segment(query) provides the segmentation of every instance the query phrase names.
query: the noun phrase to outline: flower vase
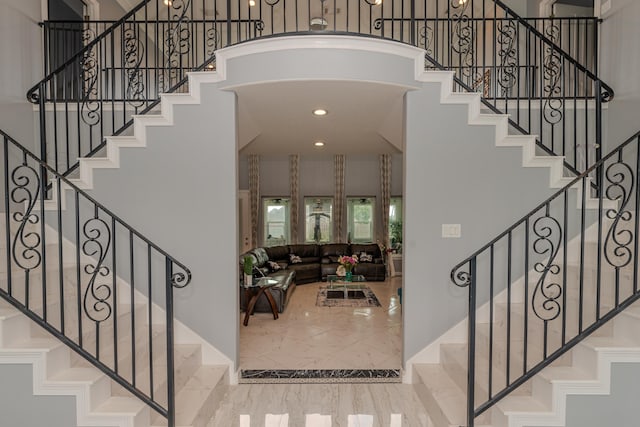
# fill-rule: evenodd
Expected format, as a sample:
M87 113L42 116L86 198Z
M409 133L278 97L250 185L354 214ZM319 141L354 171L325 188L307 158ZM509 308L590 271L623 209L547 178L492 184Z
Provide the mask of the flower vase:
M351 270L347 270L345 276L345 281L350 282L352 281L352 272Z

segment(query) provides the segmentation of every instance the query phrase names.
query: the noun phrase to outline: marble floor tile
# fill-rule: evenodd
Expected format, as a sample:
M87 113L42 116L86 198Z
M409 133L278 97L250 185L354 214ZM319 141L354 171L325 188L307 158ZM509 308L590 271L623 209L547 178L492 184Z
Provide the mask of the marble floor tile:
M255 427L270 426L275 420L282 422L279 426L302 427L315 427L325 425L336 427L369 426L374 427L432 427L431 421L411 385L397 384L240 384L229 389L214 417L206 427Z
M276 320L268 313L255 313L251 318L247 327L240 326L240 369L260 369L264 370L291 369L401 369L402 328L402 314L396 291L401 284L401 277L395 277L382 282L370 282L366 284L374 291L382 307L316 307L316 298L321 283L298 285L284 313Z

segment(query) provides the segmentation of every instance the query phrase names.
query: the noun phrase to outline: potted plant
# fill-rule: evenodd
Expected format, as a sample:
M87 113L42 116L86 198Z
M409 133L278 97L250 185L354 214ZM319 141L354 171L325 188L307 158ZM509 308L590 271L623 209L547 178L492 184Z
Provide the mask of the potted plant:
M248 255L243 258L243 260L244 282L245 286L252 286L253 270L253 257L249 255Z

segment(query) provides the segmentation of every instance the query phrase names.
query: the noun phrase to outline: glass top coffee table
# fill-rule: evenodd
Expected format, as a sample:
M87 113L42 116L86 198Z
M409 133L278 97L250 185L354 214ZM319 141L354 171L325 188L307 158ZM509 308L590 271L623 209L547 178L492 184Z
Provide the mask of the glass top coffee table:
M364 291L366 287L364 283L366 280L364 276L360 275L353 275L350 282L345 280L345 276L331 275L327 275L327 299L362 299L366 298Z

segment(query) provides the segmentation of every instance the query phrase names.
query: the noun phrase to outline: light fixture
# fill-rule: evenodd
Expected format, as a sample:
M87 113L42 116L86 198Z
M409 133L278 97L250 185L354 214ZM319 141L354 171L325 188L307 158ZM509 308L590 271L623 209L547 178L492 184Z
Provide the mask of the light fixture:
M249 6L252 7L256 5L256 4L255 0L249 0Z
M313 110L313 115L318 116L324 116L328 114L328 112L326 109L320 108L318 108Z
M323 17L312 17L310 21L310 29L313 31L320 31L325 30L328 26L328 21Z
M314 141L314 146L318 147L322 147L326 144L322 141L316 141L315 143Z
M164 4L167 6L171 6L172 5L172 1L170 0L164 0Z

